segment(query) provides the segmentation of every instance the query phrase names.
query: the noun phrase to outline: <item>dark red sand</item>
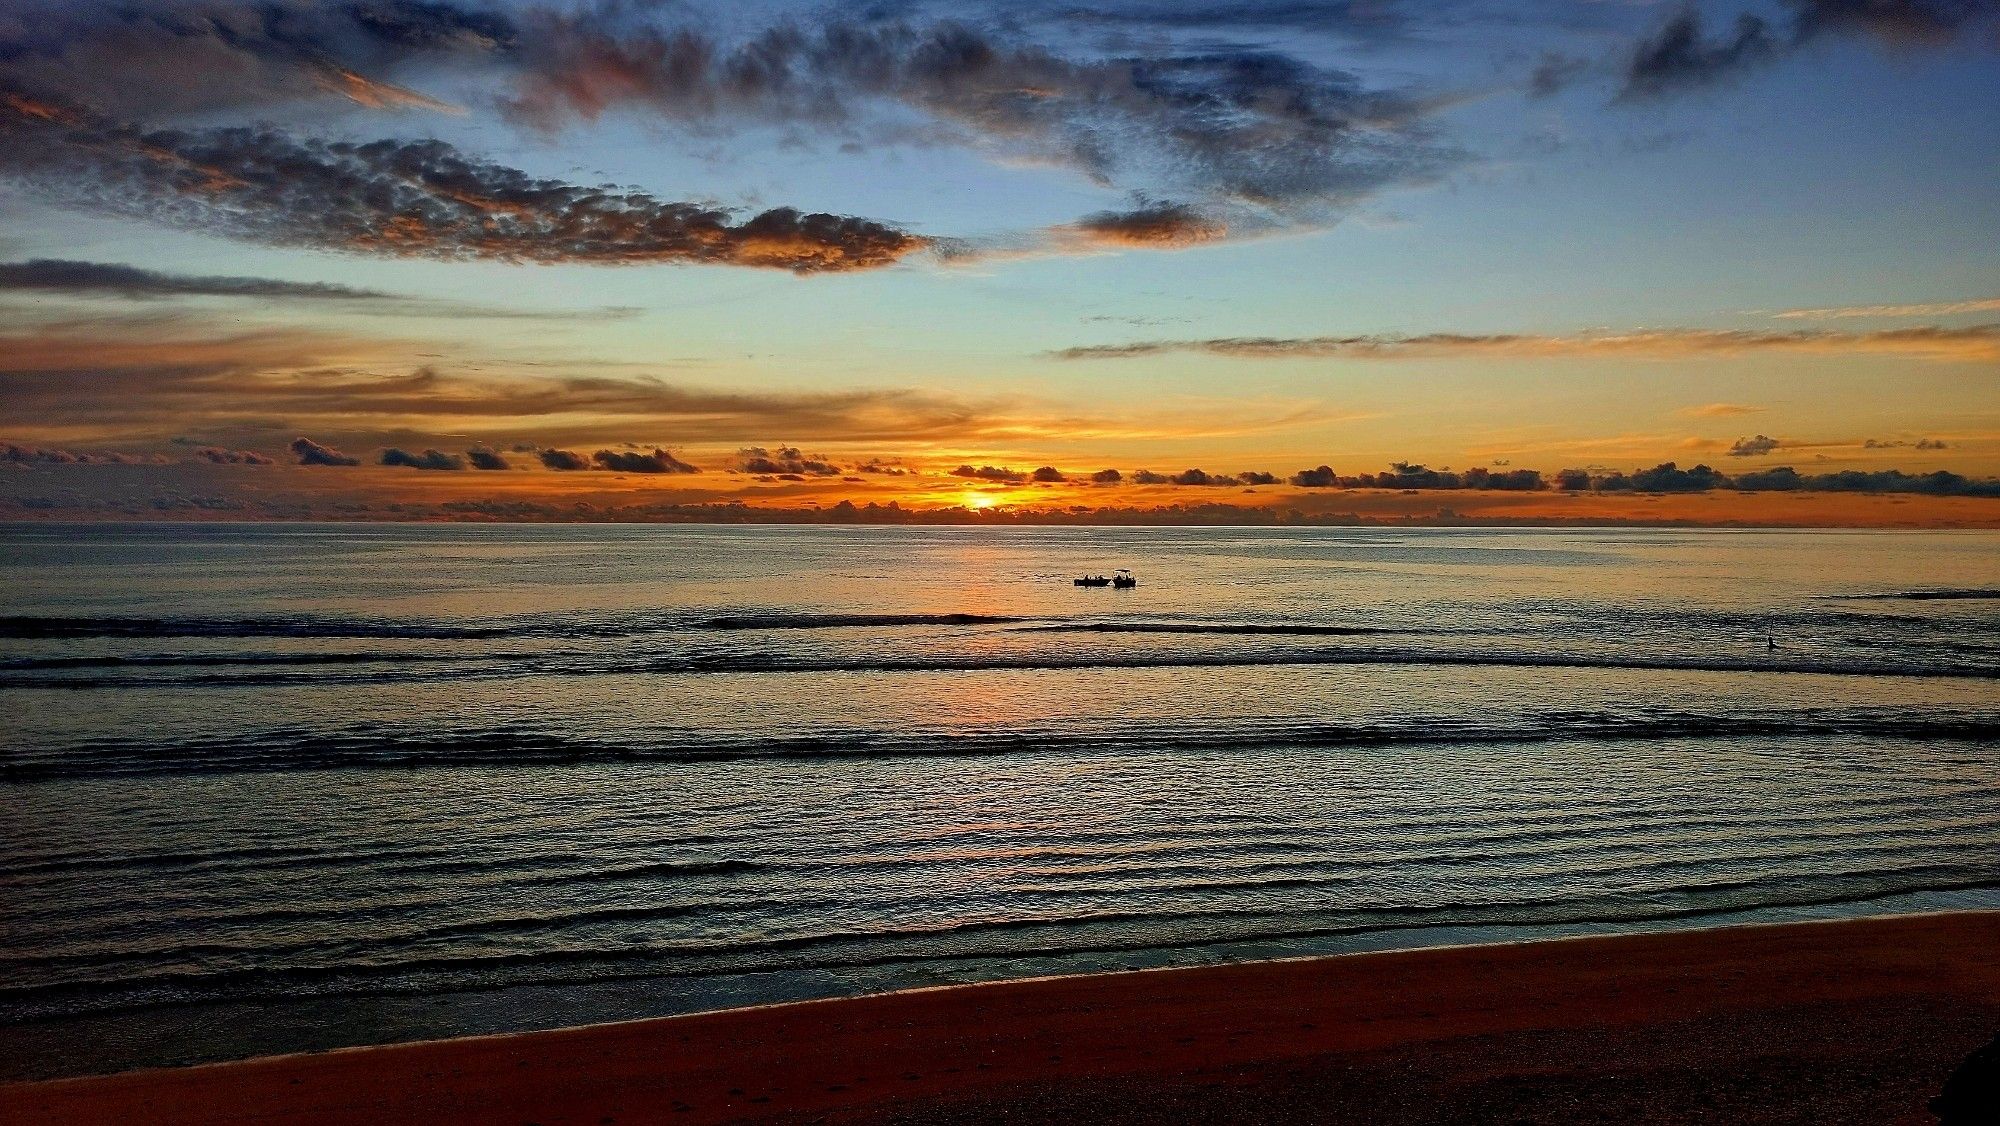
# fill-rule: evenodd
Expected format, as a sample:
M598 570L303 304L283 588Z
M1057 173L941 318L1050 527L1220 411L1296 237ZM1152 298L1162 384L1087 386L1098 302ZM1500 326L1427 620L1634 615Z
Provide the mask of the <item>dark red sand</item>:
M1583 1123L1930 1123L1923 1106L1960 1060L2000 1029L2000 912L1978 912L1332 957L1314 960L1001 983L507 1036L370 1048L0 1087L0 1123L243 1123L612 1124L756 1121L851 1123Z

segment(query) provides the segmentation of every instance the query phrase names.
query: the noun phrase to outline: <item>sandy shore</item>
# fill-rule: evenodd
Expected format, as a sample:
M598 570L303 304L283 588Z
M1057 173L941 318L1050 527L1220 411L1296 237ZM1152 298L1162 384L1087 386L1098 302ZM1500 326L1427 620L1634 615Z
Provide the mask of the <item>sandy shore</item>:
M0 1122L568 1124L778 1122L1220 1122L1513 1123L1518 1122L1929 1123L1923 1104L1967 1053L2000 1031L2000 911L1343 956L1300 961L1000 983L506 1036L399 1045L0 1087Z

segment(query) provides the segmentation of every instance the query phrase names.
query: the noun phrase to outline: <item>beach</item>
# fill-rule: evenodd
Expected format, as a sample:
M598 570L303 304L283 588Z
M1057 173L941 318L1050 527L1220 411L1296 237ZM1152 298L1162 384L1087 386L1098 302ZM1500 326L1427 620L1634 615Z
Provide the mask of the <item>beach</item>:
M2000 1029L2000 912L1964 912L1381 953L981 984L513 1035L414 1043L0 1087L0 1116L9 1122L306 1123L969 1122L1714 1122L1925 1123L1924 1105L1963 1057Z

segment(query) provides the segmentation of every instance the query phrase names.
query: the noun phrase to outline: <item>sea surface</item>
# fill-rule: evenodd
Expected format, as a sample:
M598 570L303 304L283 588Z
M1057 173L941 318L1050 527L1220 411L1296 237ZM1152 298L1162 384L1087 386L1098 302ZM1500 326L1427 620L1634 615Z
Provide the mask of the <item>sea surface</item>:
M2000 534L1703 531L41 524L0 527L0 1077L72 1074L324 1047L563 1025L949 982L1460 942L2000 904ZM1137 590L1075 588L1072 575L1136 569Z

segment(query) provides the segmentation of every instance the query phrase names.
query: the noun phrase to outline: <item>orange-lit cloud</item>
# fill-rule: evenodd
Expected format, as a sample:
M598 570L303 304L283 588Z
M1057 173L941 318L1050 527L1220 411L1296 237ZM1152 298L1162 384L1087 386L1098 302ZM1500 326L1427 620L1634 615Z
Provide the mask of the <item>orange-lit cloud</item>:
M315 78L322 88L363 106L374 109L420 109L460 116L466 112L463 108L390 83L375 80L343 67L328 65Z

